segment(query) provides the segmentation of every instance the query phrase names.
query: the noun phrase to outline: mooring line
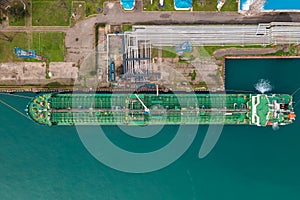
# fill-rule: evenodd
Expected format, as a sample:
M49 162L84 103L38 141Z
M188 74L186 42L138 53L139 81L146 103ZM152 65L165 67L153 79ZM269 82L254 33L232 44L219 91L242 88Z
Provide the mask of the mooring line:
M294 91L296 92L293 92L291 96L292 96L297 93L300 89L300 86L299 88Z
M300 101L300 98L295 104L293 107L293 108L297 108L296 107Z
M31 97L20 95L12 94L4 93L0 93L2 95L12 96L21 97L22 98L33 99L33 97Z
M12 106L0 99L0 103L1 103L15 111L20 114L24 117L27 117L25 118L30 119L27 115L18 110Z

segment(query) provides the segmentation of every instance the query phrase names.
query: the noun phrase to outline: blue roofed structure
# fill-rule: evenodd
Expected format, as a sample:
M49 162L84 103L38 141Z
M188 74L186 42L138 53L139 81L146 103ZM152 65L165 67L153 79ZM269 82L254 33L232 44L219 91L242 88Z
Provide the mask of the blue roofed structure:
M192 44L188 41L183 42L182 44L176 45L176 52L182 54L182 53L192 51Z
M174 0L174 6L176 10L189 10L192 6L192 0Z
M135 5L135 0L120 0L120 4L121 4L124 10L133 10Z
M36 58L36 51L34 50L24 50L20 48L14 48L14 51L16 55L20 58Z

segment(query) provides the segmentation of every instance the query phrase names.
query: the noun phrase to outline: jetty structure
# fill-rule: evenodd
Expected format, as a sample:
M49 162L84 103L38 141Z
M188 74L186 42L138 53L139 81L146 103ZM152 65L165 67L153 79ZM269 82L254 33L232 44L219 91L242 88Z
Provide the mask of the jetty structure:
M296 116L293 111L292 96L285 94L193 94L189 93L177 94L108 94L98 93L94 94L84 93L50 93L36 96L26 107L27 115L34 121L40 124L49 126L56 125L156 125L166 124L170 125L193 124L225 124L234 125L238 124L262 126L277 126L291 124Z

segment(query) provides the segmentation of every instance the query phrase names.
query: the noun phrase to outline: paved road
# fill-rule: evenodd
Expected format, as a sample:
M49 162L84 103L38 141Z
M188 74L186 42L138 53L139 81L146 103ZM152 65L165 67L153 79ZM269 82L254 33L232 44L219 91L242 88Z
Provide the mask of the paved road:
M67 31L65 43L67 50L66 61L70 61L77 62L78 60L82 60L90 53L94 51L95 32L94 28L96 23L101 23L105 24L108 23L114 25L127 23L140 24L207 24L253 24L271 22L275 21L300 22L300 13L272 13L249 17L250 16L244 16L238 13L232 12L142 12L142 6L138 0L136 10L131 12L126 12L122 10L118 2L112 3L106 3L105 5L103 14L92 17L78 23Z
M276 21L291 22L300 22L300 13L272 13L249 17L233 12L142 12L142 8L141 1L137 1L137 9L134 11L126 12L122 10L118 2L113 3L109 2L105 4L104 10L103 14L88 18L85 20L78 23L74 26L70 28L66 27L18 27L0 28L0 32L12 32L10 31L19 32L26 32L39 31L43 32L52 31L66 32L65 42L67 50L66 61L72 61L76 62L80 59L82 61L85 56L94 51L95 43L95 24L100 23L104 24L108 23L113 25L116 24L132 23L137 24L212 24L251 24L264 23Z
M141 23L164 24L177 24L181 23L190 24L200 23L204 24L211 23L219 23L223 24L226 23L233 24L231 23L240 24L255 24L264 22L283 21L288 21L293 22L300 21L300 13L272 13L255 16L244 16L240 14L233 12L141 12L141 5L140 1L137 1L136 6L138 7L135 11L131 12L126 12L121 10L119 3L107 3L104 9L104 15L99 15L96 20L100 23L109 23L113 24L128 23Z

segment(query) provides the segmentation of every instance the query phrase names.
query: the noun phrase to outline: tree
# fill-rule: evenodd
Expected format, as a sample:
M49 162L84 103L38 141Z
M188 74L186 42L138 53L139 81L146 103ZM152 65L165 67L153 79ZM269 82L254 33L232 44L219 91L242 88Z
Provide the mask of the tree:
M12 6L7 9L7 10L9 14L9 15L13 16L16 20L18 20L25 17L26 13L26 9L24 9L24 5L20 2L13 4Z

